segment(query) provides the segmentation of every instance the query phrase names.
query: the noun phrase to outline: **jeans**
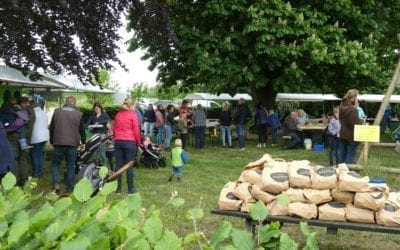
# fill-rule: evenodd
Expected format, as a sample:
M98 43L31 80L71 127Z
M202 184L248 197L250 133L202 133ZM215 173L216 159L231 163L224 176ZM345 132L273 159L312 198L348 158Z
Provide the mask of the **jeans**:
M117 171L124 165L130 161L134 161L136 158L137 149L134 141L115 140L114 145L114 153L116 160L116 171ZM134 185L134 172L133 168L129 168L126 172L127 179L128 193L132 193L136 192ZM121 176L119 177L118 178L118 183L117 192L121 192L121 184L122 180Z
M203 149L205 145L205 133L206 127L204 126L197 126L194 128L195 136L195 147L198 149Z
M74 186L74 182L75 166L77 155L77 146L56 146L55 144L52 156L51 169L52 179L54 188L59 188L60 183L60 179L59 168L62 161L65 156L66 162L66 180L65 178L67 188L66 192L70 193L73 192Z
M329 135L329 144L330 148L329 155L329 166L333 166L335 162L337 165L340 161L339 143L339 138L335 136L331 135Z
M187 148L187 141L188 133L180 133L180 138L182 141L182 148L185 149Z
M287 135L291 136L291 142L285 146L288 149L294 148L301 144L301 142L302 142L300 137L299 136L296 132L289 132L289 134Z
M44 161L44 147L46 143L46 141L38 143L32 144L30 145L34 147L30 149L30 158L32 162L32 177L35 178L41 178L43 173Z
M228 145L231 146L232 144L232 135L230 126L225 126L221 125L220 130L221 128L221 135L222 145L225 146L226 146L226 139L228 139Z
M108 163L110 167L110 169L114 171L114 166L113 162L114 156L114 150L110 151L112 150L108 150L106 151L106 155L108 162Z
M144 122L144 134L145 136L149 136L151 138L153 135L154 131L154 127L155 123L153 122Z
M236 128L238 139L239 144L239 148L244 148L245 146L245 139L246 125L236 124Z
M162 126L160 127L158 127L157 130L157 136L156 141L158 145L164 144L163 143L163 135L164 127Z
M182 167L173 167L172 170L172 174L176 175L177 177L181 177L182 175Z
M277 144L277 138L278 128L271 128L271 140L272 144Z
M170 144L172 137L172 130L171 126L166 124L165 126L164 124L165 137L164 144L165 148L170 148Z
M267 124L259 124L258 127L258 142L261 143L266 143L267 135Z
M29 155L29 151L25 150L22 150L18 141L20 136L16 133L7 133L7 139L9 140L13 153L16 168L14 173L17 178L17 185L20 186L24 186L25 182L28 180L29 172L30 159Z
M358 144L357 142L351 141L344 139L339 139L339 148L340 162L338 163L355 164L355 158L357 150Z

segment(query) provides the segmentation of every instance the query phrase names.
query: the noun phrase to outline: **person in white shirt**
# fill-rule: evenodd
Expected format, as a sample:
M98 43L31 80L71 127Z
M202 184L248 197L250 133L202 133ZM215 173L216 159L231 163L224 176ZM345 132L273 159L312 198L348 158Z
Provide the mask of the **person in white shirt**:
M31 144L32 148L30 150L30 156L32 164L32 178L41 178L43 173L44 159L44 147L46 143L49 139L48 118L47 114L43 109L45 104L45 100L41 96L35 95L32 102L34 106L33 111L34 111L33 118L34 116L33 127L31 137Z

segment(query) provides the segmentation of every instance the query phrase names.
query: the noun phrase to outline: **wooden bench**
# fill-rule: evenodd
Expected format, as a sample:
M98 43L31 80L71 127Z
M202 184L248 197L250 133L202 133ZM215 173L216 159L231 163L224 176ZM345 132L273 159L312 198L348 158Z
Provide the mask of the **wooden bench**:
M301 222L307 222L308 225L323 227L327 228L327 233L332 234L336 234L339 228L342 229L365 231L400 234L400 227L391 227L375 224L359 223L353 222L331 221L327 221L315 219L305 219L297 217L287 216L269 216L262 222L265 224L272 222L279 221L282 226L285 223L298 224ZM246 229L254 233L257 222L251 218L249 213L237 211L232 211L220 210L217 208L211 209L211 214L221 215L226 216L236 217L245 219Z

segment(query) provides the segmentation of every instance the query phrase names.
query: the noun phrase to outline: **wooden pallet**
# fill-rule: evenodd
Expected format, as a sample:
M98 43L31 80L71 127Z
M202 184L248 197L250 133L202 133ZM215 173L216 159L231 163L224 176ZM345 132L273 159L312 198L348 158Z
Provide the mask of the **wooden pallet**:
M305 219L297 217L287 216L268 216L264 221L265 224L272 222L279 221L282 225L285 223L298 224L301 222L307 222L308 225L323 227L327 228L327 233L332 234L337 234L338 229L342 229L364 231L376 232L389 233L400 234L400 227L390 227L376 224L358 223L354 222L332 221L327 221L315 219ZM218 210L220 209L216 208L211 210L211 214L221 215L226 216L236 217L245 219L246 229L254 233L255 226L257 225L257 221L252 220L249 213L237 211Z

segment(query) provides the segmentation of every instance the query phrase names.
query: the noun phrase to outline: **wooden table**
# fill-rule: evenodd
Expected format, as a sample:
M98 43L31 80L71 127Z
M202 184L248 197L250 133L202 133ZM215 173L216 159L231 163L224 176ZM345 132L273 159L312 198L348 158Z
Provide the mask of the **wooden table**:
M314 124L310 125L300 126L299 125L298 130L303 131L324 131L327 125L322 124L320 125L312 125Z
M343 221L329 221L314 219L305 219L297 217L289 216L268 216L262 223L268 223L278 221L283 225L285 223L299 224L301 222L307 222L308 225L323 227L327 228L327 233L332 234L336 234L339 228L342 229L365 231L400 234L400 227L391 227L375 224L360 223ZM257 221L255 221L251 218L249 213L237 211L218 210L220 209L215 208L211 210L211 214L221 215L226 216L236 217L245 219L246 229L254 233L255 226L257 225Z

